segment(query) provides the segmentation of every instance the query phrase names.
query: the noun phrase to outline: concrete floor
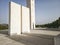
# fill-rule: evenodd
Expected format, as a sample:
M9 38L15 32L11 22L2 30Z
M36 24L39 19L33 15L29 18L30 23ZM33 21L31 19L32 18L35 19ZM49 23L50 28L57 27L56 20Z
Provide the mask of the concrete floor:
M34 33L36 34L32 33L28 34L24 34L17 36L18 35L12 36L11 37L7 35L7 31L0 31L0 45L54 45L54 36L46 35L38 34Z
M56 36L60 34L60 31L51 31L50 29L48 30L44 30L40 29L42 30L31 30L31 33L34 34L38 34L47 35L52 36Z

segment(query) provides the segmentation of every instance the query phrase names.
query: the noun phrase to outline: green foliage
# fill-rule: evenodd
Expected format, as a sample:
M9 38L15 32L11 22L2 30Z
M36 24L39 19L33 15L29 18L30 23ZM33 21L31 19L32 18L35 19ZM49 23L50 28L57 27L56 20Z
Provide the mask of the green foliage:
M36 27L40 27L45 28L43 27L52 28L59 28L60 24L60 16L58 20L57 18L57 20L52 22L52 23L41 25L36 25Z
M8 24L0 24L0 30L8 29Z

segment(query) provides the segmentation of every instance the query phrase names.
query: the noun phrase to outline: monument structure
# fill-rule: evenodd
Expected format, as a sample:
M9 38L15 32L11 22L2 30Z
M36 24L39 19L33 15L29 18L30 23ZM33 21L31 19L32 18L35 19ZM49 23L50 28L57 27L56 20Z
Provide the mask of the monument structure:
M35 27L35 0L26 0L27 4L28 9L29 7L30 15L30 29L34 29Z
M33 30L35 27L35 3L34 5L35 1L36 0L26 0L27 4L27 6L26 7L21 5L14 2L10 2L9 5L9 26L10 24L9 30L9 34L12 35L20 35L22 33L30 33L30 30Z

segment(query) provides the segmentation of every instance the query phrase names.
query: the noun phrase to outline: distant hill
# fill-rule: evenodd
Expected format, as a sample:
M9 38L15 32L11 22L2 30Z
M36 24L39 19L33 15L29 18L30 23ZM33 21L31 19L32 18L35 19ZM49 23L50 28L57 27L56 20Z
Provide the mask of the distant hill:
M59 28L60 26L60 17L55 21L54 21L51 23L40 25L36 25L36 27L42 27L45 28L43 27L52 28Z

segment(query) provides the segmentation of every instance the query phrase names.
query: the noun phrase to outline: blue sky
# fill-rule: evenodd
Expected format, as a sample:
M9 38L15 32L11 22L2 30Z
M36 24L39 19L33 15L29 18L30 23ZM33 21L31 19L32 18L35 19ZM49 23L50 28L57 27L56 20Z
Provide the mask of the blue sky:
M36 7L35 5L36 9L36 15L35 13L36 19L36 24L43 24L51 22L59 18L57 17L60 17L60 1L58 0L36 0ZM9 17L9 4L10 0L0 0L0 23L8 23ZM22 5L26 6L26 0L12 0L12 1Z

